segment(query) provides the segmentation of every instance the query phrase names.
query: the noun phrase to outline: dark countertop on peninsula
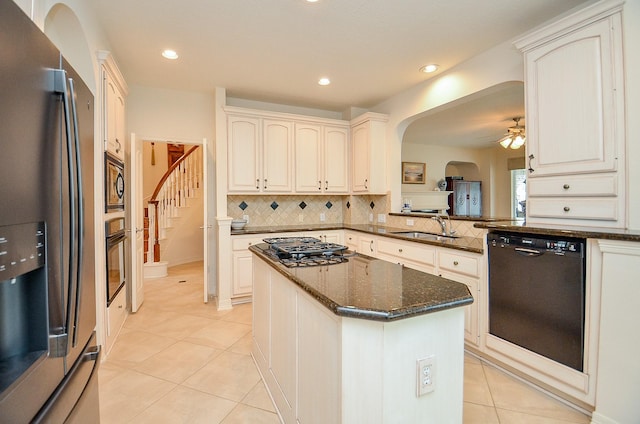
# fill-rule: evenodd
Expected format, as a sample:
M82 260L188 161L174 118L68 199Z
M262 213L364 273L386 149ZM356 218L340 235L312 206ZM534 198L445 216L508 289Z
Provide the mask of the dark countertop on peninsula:
M474 300L466 285L434 275L429 274L386 261L359 254L350 255L347 262L326 266L288 268L268 254L268 244L258 244L248 248L255 254L338 316L380 321L393 321L471 304Z
M409 232L413 230L385 226L365 224L328 224L310 225L306 225L278 226L249 226L241 230L231 230L231 235L260 234L292 232L332 230L351 230L370 234L381 235L396 239L444 247L477 253L483 253L483 239L470 237L457 237L449 239L435 240L418 239L391 233L396 232Z
M504 222L481 222L474 224L474 227L491 230L498 230L511 232L542 235L559 236L582 238L603 239L625 241L640 242L640 231L636 230L631 230L591 227L582 227L549 225L540 226L532 225L526 225L522 222L518 223L510 221Z

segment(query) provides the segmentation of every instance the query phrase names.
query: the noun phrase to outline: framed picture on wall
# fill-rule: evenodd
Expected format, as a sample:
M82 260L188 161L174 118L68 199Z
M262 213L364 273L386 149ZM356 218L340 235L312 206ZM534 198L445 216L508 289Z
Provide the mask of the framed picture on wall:
M425 184L426 165L425 163L407 162L402 162L402 184Z

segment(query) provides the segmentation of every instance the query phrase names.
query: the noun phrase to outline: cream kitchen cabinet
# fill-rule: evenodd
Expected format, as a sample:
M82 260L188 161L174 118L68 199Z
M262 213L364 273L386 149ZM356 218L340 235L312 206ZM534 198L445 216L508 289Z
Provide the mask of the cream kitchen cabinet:
M622 53L621 2L605 1L596 3L545 27L528 34L516 41L516 46L524 52L525 67L527 150L529 174L528 182L527 221L531 223L572 224L587 226L624 227L626 222L625 209L625 118L624 79Z
M352 192L359 193L386 194L387 190L386 185L386 125L388 118L385 114L366 113L351 121L351 137L352 153L351 157L352 183Z
M128 92L126 84L117 66L110 53L106 51L99 51L98 57L102 65L101 71L102 75L102 86L101 88L103 100L102 132L104 145L104 149L119 159L124 162L126 133L125 122L125 98Z
M303 234L304 236L313 237L317 238L326 243L344 244L343 239L344 239L342 230L331 230L327 231L320 231L306 232Z
M474 303L465 307L465 342L478 346L480 343L479 321L480 301L480 280L483 273L483 256L479 254L438 247L437 252L437 264L439 276L465 284L474 298Z
M343 238L344 240L344 244L352 251L357 251L358 249L358 243L359 237L357 232L352 231L348 230L344 230Z
M237 304L251 301L253 292L252 282L253 278L252 253L249 251L249 247L256 244L263 243L263 239L269 237L290 237L301 236L303 233L264 233L262 234L238 235L232 235L232 271L231 294L232 303Z
M308 123L295 123L295 169L296 193L348 193L349 189L348 171L349 145L349 130L347 126L343 127Z
M435 274L435 255L436 249L434 246L406 241L385 237L380 237L377 242L377 252L376 257L391 262L399 263L407 267L431 274Z
M106 309L106 339L105 344L106 346L105 350L108 355L128 315L128 312L126 306L127 301L126 294L126 290L121 290Z
M228 186L229 192L256 193L266 192L279 193L291 193L293 189L293 122L284 120L268 119L251 115L237 115L229 114L227 122L228 140Z

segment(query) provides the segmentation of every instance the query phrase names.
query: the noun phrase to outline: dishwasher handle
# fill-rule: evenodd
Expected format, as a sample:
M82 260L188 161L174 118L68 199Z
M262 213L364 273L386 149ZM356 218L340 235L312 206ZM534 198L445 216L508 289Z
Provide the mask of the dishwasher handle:
M513 249L520 254L526 256L538 256L544 254L541 251L532 249L517 247Z

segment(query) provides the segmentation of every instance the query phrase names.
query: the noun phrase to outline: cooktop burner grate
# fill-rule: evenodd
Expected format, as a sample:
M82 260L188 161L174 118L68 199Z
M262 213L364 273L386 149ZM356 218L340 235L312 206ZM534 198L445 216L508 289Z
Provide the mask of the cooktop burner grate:
M269 244L271 249L281 262L288 267L303 267L321 265L330 265L345 262L347 259L343 256L343 252L347 250L346 246L333 243L323 242L318 239L310 237L278 237L262 239Z

